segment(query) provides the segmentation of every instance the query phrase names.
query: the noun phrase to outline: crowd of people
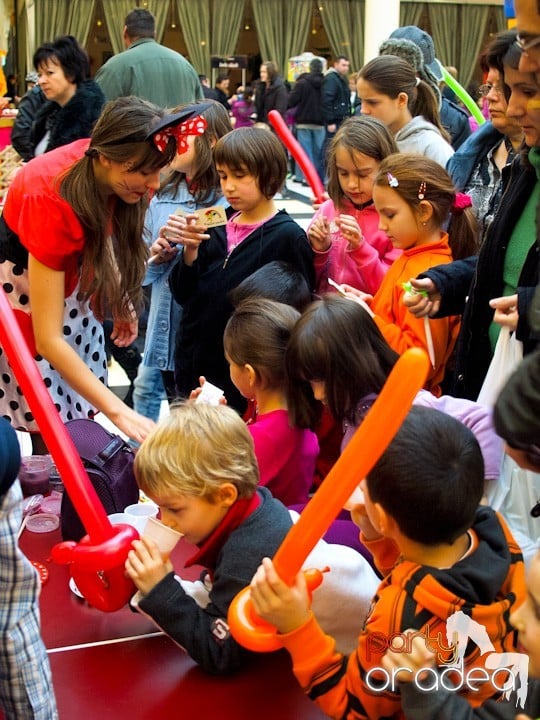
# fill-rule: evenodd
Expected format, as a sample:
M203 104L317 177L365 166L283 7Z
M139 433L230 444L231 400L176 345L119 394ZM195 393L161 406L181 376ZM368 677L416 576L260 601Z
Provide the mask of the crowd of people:
M137 448L134 470L140 489L161 508L161 520L195 546L189 564L205 568L200 581L189 584L149 538L134 541L124 568L138 590L130 605L149 616L209 673L236 672L252 657L229 631L227 613L234 596L247 584L256 614L276 627L301 687L331 718L383 718L534 718L540 714L538 502L530 508L522 499L540 491L540 312L538 223L540 202L540 9L538 0L515 0L517 28L493 36L479 58L485 82L479 90L491 118L473 131L466 112L443 95L432 38L415 25L397 29L349 83L350 61L340 55L326 72L318 57L290 88L273 60L263 60L258 80L233 92L228 77L219 75L214 87L180 55L156 43L154 15L140 7L127 15L123 32L125 47L91 78L88 56L73 36L61 36L35 50L36 83L22 98L12 143L25 162L12 181L0 221L0 280L62 421L104 413ZM0 347L0 647L0 706L10 718L54 720L57 716L48 663L39 632L37 578L16 545L21 497L16 477L20 456L13 429L30 433L34 454L48 451L4 349ZM410 348L421 348L430 360L426 380L397 434L312 552L309 563L332 568L311 601L303 572L289 586L270 559L376 402L400 356ZM292 160L268 120L273 109L287 119L326 189L305 232L279 204ZM132 403L122 401L107 385L107 346L121 360L133 356ZM216 407L201 402L207 382L224 393ZM137 348L138 322L148 302L144 348ZM19 669L27 652L35 662L23 678ZM523 362L509 364L509 347ZM170 408L160 420L163 397ZM297 167L296 180L308 183Z

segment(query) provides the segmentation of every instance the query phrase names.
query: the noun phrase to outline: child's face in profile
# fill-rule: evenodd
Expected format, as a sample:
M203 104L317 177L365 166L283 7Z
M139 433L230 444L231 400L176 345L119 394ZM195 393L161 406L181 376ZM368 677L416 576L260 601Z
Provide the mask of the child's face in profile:
M405 123L404 110L407 106L407 97L405 93L400 93L395 99L389 96L379 92L373 85L362 78L358 78L357 85L357 94L361 101L361 111L363 115L367 115L375 118L384 123L393 134L397 132Z
M354 151L350 152L347 148L341 146L336 148L336 168L339 182L341 189L347 198L356 205L360 205L368 202L372 200L373 183L379 167L380 163L375 159L358 151Z
M161 513L161 519L164 524L178 532L182 533L187 541L193 544L200 544L210 535L221 522L226 514L231 504L218 499L214 502L202 497L189 495L167 490L163 494L151 496L151 500L159 506Z
M249 173L247 168L233 169L225 165L217 165L217 169L223 194L228 202L234 210L248 213L252 211L266 199L259 188L258 179Z
M188 147L186 151L181 153L177 153L170 164L169 168L174 171L184 173L190 178L195 172L197 168L196 163L196 137L192 135L186 137L186 140Z
M396 248L404 250L414 247L418 244L421 227L417 217L409 205L396 190L390 187L376 185L373 189L373 198L379 217L379 229L383 230Z
M527 596L525 602L510 615L510 622L518 631L518 650L529 655L529 674L533 677L540 678L540 552L537 552L531 563L527 579Z

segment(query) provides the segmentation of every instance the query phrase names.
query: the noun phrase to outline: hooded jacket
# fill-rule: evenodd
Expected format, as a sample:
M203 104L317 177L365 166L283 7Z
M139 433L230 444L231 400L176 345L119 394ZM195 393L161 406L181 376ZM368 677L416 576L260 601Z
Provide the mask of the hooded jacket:
M296 125L309 124L324 126L324 123L321 102L321 89L324 75L321 73L304 73L299 76L294 87L289 96L288 103L288 108L296 108L295 121Z
M379 216L373 203L359 209L346 199L343 202L343 213L354 216L362 232L363 239L356 249L351 249L348 242L337 227L331 233L332 242L328 251L314 251L314 263L316 275L316 292L320 294L334 291L327 281L329 277L339 284L346 283L372 295L377 292L388 269L401 254L400 250L395 249L391 241L385 233L378 228ZM320 217L326 217L330 227L335 226L335 220L341 213L331 200L326 200L316 212L308 227L308 231L312 224Z
M446 620L460 609L485 629L496 653L515 651L514 634L508 620L510 612L524 600L526 592L522 554L504 522L490 507L480 507L470 532L471 546L468 553L450 568L442 569L419 565L399 557L399 550L393 541L384 538L365 543L373 554L379 570L388 572L375 595L370 614L359 637L357 650L348 657L336 652L333 639L322 632L313 615L301 626L292 632L280 635L283 644L292 656L294 673L305 691L330 717L357 720L361 718L404 718L399 692L379 684L381 675L366 675L373 668L380 667L387 641L408 629L423 632L435 644L440 633L439 653L444 654L442 646L446 641ZM464 677L473 668L484 668L486 657L474 641L469 641L466 647L464 659ZM497 692L489 682L476 683L479 692L459 692L476 707ZM451 653L447 651L445 659L451 661Z
M223 389L230 405L242 408L245 404L230 379L228 364L224 358L223 332L233 309L227 294L247 277L264 265L275 260L285 261L304 276L311 290L314 285L314 275L312 251L304 231L285 211L281 210L247 237L228 255L227 248L226 225L209 229L210 238L200 245L198 257L192 266L186 266L181 259L171 271L169 282L173 296L183 307L182 321L177 336L175 375L178 391L186 397L199 384L198 379L200 375ZM235 212L230 207L227 212L229 217Z
M442 137L439 131L433 124L429 122L422 116L415 116L402 128L395 135L395 140L400 151L424 155L437 162L445 168L449 160L454 153L452 146Z
M53 101L46 101L37 112L31 130L32 156L34 155L36 147L48 130L50 132L46 152L80 139L90 137L95 123L100 114L106 99L100 87L92 80L86 80L79 84L73 97L63 106Z
M393 263L387 271L371 304L371 308L374 313L374 321L390 346L400 355L411 347L420 347L429 353L429 343L424 319L415 317L404 305L402 299L405 291L402 285L412 277L416 277L424 270L444 262L450 263L452 258L447 236L445 232L439 240L406 249ZM429 323L433 344L434 366L431 366L424 387L439 397L446 366L451 355L459 330L459 317L451 316L434 320L430 318Z

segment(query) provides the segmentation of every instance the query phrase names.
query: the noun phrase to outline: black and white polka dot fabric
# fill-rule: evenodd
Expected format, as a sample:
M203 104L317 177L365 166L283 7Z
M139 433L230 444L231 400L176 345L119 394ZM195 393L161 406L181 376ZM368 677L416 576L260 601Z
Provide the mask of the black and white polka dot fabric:
M83 305L77 297L78 287L65 301L64 324L64 337L95 375L103 382L107 382L107 368L102 325L95 318L87 303ZM6 357L4 350L0 346L0 413L16 430L39 431ZM46 360L38 355L35 359L52 399L64 422L72 419L93 417L95 410L89 403L74 392L71 388ZM26 313L30 312L27 269L0 258L0 280L12 307Z

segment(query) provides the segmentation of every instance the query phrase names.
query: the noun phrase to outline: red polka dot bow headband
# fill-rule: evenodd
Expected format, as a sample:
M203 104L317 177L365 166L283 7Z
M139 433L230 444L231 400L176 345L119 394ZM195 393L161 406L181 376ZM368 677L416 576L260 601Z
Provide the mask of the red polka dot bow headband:
M183 154L189 149L188 136L199 136L203 135L207 127L207 122L203 116L198 116L187 121L174 126L170 126L153 135L153 141L160 152L163 152L167 146L170 137L175 137L177 145L177 154Z
M189 147L187 139L190 135L200 136L204 133L207 127L207 120L201 115L212 106L211 102L200 102L190 104L183 107L179 112L165 115L156 124L147 134L146 139L152 141L160 152L164 152L171 137L174 137L176 141L178 154L185 153Z

